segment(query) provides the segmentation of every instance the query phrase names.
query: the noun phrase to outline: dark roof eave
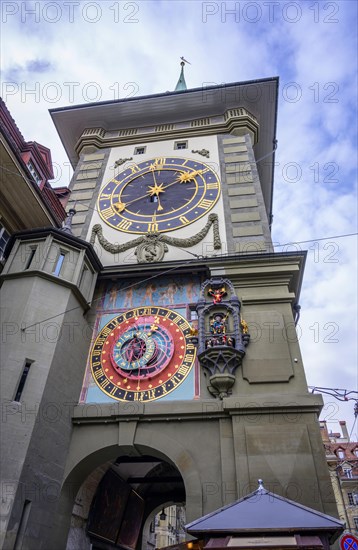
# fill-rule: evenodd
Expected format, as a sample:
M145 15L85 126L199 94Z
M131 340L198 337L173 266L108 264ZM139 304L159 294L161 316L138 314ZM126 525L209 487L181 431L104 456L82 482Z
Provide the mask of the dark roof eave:
M329 539L330 544L334 543L342 533L344 527L338 526L335 528L320 528L316 529L308 528L295 528L291 529L285 528L280 529L276 528L270 529L266 528L266 529L255 528L247 529L244 528L235 530L216 530L198 531L187 529L186 530L189 535L199 538L206 537L237 535L246 535L252 534L265 536L265 534L285 534L289 533L294 534L309 534L317 536L322 535L327 535Z
M175 91L171 91L153 94L148 94L143 96L123 98L119 99L94 102L83 104L78 104L65 107L60 107L49 109L49 114L60 112L78 109L84 109L101 106L126 103L136 101L140 101L158 98L168 97L178 95L189 94L198 92L216 90L226 88L241 86L245 86L260 83L276 81L278 88L279 76L265 78L224 84L223 84L204 87L192 88L185 90ZM276 102L276 112L277 110L277 100Z
M319 527L315 528L309 527L280 528L276 527L272 528L256 528L214 529L197 530L193 529L186 529L189 534L197 536L204 535L209 535L238 534L259 533L263 534L268 533L297 533L306 532L315 533L315 534L324 532L333 534L340 530L342 527L337 525L337 527Z
M37 195L39 199L45 208L47 213L52 220L55 226L60 227L61 223L56 216L49 207L49 206L44 199L41 190L38 185L35 181L26 164L22 158L6 128L1 128L2 134L5 138L6 142L15 156L17 161L22 169L26 175L26 180L31 186Z

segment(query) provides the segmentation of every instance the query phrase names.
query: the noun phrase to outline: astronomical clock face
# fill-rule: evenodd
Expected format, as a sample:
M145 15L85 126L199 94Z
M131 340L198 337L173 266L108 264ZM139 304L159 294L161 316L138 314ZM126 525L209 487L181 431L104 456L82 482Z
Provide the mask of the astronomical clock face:
M138 164L133 164L119 174L102 188L98 201L98 212L105 223L116 229L129 233L166 232L179 229L191 223L200 218L212 209L220 196L220 183L218 177L210 167L196 160L174 157L167 157L148 160Z
M161 307L143 307L129 310L116 316L102 328L93 346L90 359L93 378L102 391L112 398L122 401L151 401L163 397L174 390L183 382L193 366L196 354L195 346L191 342L191 332L189 324L184 318L175 311Z

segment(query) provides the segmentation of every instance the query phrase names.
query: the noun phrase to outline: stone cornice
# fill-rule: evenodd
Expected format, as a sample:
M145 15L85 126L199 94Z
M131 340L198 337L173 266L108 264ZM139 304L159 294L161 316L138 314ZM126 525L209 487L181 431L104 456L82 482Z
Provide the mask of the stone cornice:
M160 141L164 139L179 139L185 137L194 137L220 134L221 133L230 133L234 135L242 135L249 133L251 137L253 144L257 144L259 137L259 125L256 117L244 108L228 109L223 115L207 117L199 119L195 119L184 122L177 122L148 127L129 128L116 131L110 131L106 132L102 127L92 128L86 128L83 132L76 145L76 151L79 155L84 146L94 146L98 148L104 148L117 147L132 144Z
M257 406L254 406L255 400L251 395L250 398L238 396L234 398L225 398L221 401L215 400L181 401L169 402L144 404L136 401L132 403L124 403L118 402L95 404L81 404L74 407L72 417L73 424L117 423L121 421L151 422L178 421L217 420L221 418L226 418L236 415L245 416L261 414L262 415L272 415L272 412L286 414L319 414L323 406L322 396L309 394L303 395L294 393L286 394L284 398L276 395L261 395L256 399Z

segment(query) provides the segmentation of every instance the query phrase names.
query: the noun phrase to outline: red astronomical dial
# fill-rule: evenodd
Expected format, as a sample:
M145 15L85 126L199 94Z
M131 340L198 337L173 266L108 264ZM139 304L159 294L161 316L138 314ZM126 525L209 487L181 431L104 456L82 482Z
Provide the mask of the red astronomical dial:
M120 314L114 318L102 328L93 346L90 359L93 378L103 392L115 399L123 401L152 401L165 396L181 384L190 371L194 363L196 354L195 346L191 342L190 326L186 319L175 311L160 307L146 307L133 309Z

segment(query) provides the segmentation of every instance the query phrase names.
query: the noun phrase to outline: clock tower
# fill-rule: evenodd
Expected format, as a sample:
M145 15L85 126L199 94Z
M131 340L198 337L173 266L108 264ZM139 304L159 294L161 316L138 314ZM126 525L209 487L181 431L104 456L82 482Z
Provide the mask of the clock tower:
M19 491L10 507L7 536L16 540L18 530L29 548L144 548L149 537L149 527L157 511L169 504L185 504L188 523L252 491L261 477L269 490L331 515L336 512L320 436L318 417L322 404L320 397L308 393L295 325L306 253L274 253L270 234L276 130L278 78L260 80L187 90L183 84L173 92L50 110L51 116L74 168L69 206L72 213L71 235L65 238L68 247L84 249L92 262L76 268L77 282L95 272L99 274L76 318L76 337L66 343L82 384L71 385L71 369L67 369L56 403L61 412L67 411L67 439L61 439L62 421L52 428L60 440L61 454L37 441L43 452L28 452L21 475L25 486L32 470L41 468L42 462L59 464L54 476L57 498L25 504L32 499ZM63 340L48 361L53 378L64 346ZM49 310L57 291L54 280L52 290L48 289ZM15 249L11 265L18 270ZM67 250L58 246L67 260Z

